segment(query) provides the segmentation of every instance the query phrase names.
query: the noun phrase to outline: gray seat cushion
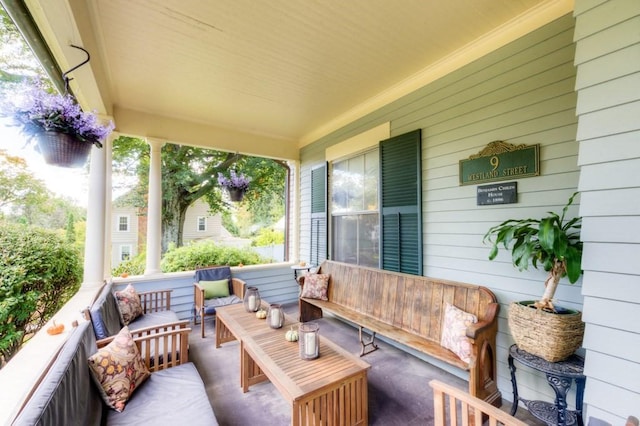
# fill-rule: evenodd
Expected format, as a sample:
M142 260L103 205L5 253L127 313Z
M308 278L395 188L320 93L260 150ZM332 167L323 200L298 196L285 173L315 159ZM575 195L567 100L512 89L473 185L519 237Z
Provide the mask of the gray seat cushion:
M215 314L215 308L243 302L240 298L233 294L226 297L215 298L211 299L207 299L205 302L205 314L210 315Z
M207 396L203 382L193 363L187 363L179 366L155 372L136 390L122 412L109 411L106 424L113 425L174 425L205 426L218 425L216 418Z
M172 311L160 311L145 314L138 317L132 321L129 325L129 330L135 330L151 326L157 326L168 323L178 322L179 319L176 313Z

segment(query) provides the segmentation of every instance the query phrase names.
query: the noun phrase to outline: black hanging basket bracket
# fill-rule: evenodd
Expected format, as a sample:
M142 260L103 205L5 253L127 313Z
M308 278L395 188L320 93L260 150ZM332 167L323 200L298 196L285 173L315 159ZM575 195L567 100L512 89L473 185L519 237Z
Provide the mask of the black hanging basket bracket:
M69 86L69 82L73 79L68 77L68 74L84 65L90 61L90 54L87 50L82 47L71 44L70 46L77 49L82 50L86 55L87 56L85 60L79 64L73 67L67 71L62 74L62 77L64 81L65 87L65 94L68 93Z

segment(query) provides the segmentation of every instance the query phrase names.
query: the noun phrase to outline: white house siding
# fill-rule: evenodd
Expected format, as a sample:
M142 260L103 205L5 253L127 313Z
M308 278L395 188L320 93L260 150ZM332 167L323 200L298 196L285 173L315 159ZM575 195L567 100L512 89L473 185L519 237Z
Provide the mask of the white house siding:
M323 161L325 148L390 120L392 137L418 128L422 128L423 228L423 259L424 275L474 283L488 287L496 294L501 305L497 353L499 386L505 399L513 399L507 360L508 347L513 343L507 324L507 308L510 302L541 297L545 271L520 272L512 266L508 253L502 252L494 262L488 261L489 247L482 244L482 237L490 227L510 218L538 217L551 210L559 212L578 185L579 172L577 161L578 156L574 54L574 18L567 15L507 45L302 149L302 180L301 259L308 251L309 193L310 169ZM495 139L515 144L540 144L541 176L518 180L518 203L498 206L476 206L476 185L459 186L458 161L477 153ZM517 371L520 396L529 399L553 400L553 393L544 376L521 366ZM562 282L556 294L559 303L568 307L582 309L580 282L575 285ZM575 215L578 211L577 202L569 212Z
M220 215L211 215L208 204L201 200L198 200L188 208L185 214L185 220L183 230L183 243L205 239L219 239L222 234L222 224ZM207 218L206 231L198 231L198 217L202 216Z
M595 417L620 426L629 415L640 416L640 301L640 168L640 2L635 0L590 1L577 0L575 8L576 26L575 30L578 104L579 123L578 128L581 203L580 214L584 217L582 235L585 244L583 289L584 305L586 364L587 384L585 398L588 417Z
M121 263L120 254L120 247L123 245L131 245L131 257L137 256L138 250L138 246L137 242L138 236L138 217L136 213L136 209L132 207L112 207L111 219L112 223L111 242L111 263L112 267L115 267ZM119 217L124 215L129 217L129 231L119 231Z

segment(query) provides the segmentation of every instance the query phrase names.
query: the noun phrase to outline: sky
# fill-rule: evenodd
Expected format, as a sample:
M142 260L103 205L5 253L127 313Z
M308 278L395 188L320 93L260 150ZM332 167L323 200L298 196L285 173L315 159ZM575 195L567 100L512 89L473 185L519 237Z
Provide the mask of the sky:
M28 165L30 172L37 178L43 181L48 189L55 194L59 196L69 198L76 204L82 207L87 207L88 203L89 173L88 166L77 168L67 168L49 165L45 163L41 155L35 151L34 145L25 146L27 142L25 137L20 132L19 127L8 126L6 121L0 120L0 149L6 150L10 155L24 158Z

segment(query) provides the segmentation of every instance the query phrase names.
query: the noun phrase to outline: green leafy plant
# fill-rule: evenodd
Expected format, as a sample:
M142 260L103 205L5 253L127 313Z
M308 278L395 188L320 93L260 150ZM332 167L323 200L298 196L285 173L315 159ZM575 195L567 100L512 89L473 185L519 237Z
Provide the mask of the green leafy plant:
M0 354L6 363L29 337L40 329L79 289L82 273L82 265L80 256L76 249L55 232L27 226L0 222Z
M508 220L489 229L482 240L493 245L488 259L494 260L498 253L500 245L511 251L513 264L521 271L526 270L530 264L535 268L542 266L549 274L545 282L545 291L541 299L533 305L538 308L555 311L552 301L560 279L566 275L572 285L576 282L582 273L581 261L583 249L583 245L580 239L581 217L575 217L565 222L565 216L577 193L576 191L569 199L562 211L562 215L552 212L548 212L548 216L541 219Z

